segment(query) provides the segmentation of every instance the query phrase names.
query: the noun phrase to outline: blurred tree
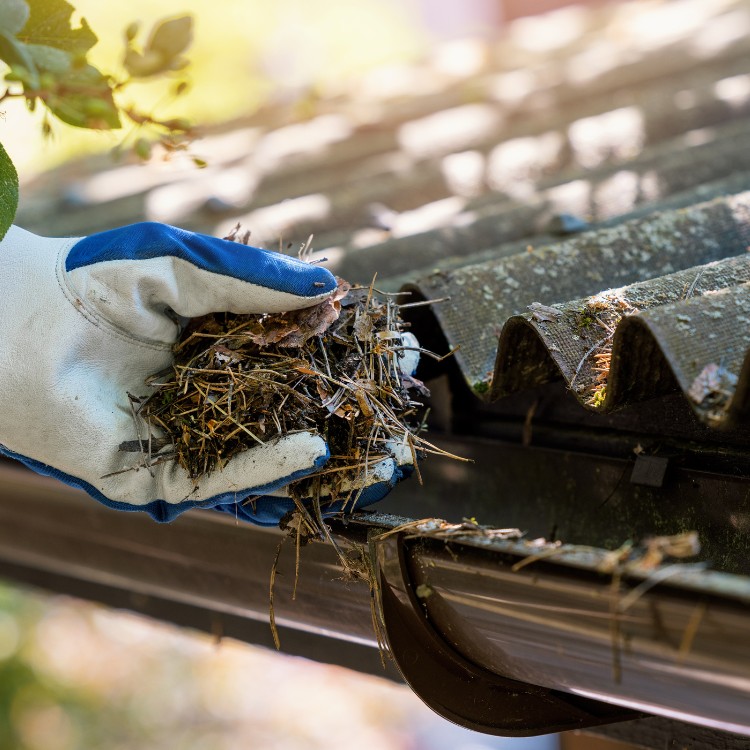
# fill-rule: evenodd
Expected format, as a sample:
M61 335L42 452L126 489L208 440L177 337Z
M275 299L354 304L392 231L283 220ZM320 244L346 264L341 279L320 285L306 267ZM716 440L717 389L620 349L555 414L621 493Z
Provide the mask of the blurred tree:
M51 116L72 127L96 130L119 130L127 120L134 126L128 134L133 150L141 159L149 156L153 137L158 138L167 149L183 149L191 134L191 123L181 118L161 120L154 115L121 103L122 92L135 81L162 76L176 76L172 94L179 97L187 88L187 83L179 74L188 64L183 54L192 41L192 17L181 16L160 21L151 30L143 44L138 42L140 25L132 22L124 31L123 74L117 78L103 72L89 62L89 53L98 38L84 18L77 26L73 24L74 7L65 0L0 0L0 73L5 84L5 91L0 94L0 102L13 98L22 98L31 112L39 106L44 108L43 131L47 136L51 131ZM6 151L0 143L0 239L5 234L14 217L18 201L18 178L16 170ZM150 139L141 133L144 128L149 131Z

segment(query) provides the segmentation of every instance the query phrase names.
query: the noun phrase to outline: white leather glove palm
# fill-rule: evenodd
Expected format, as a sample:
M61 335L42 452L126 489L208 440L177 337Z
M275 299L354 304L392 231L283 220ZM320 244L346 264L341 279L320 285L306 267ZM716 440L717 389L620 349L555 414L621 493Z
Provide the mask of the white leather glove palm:
M322 466L329 456L324 439L309 433L294 434L237 455L221 470L195 483L174 461L128 471L142 460L138 454L119 452L119 443L138 437L127 394L146 395L145 378L172 363L171 347L180 331L173 314L187 318L218 311L241 313L281 312L313 305L336 287L330 272L278 254L153 223L143 223L78 239L41 238L14 226L0 244L0 451L41 472L83 489L108 506L125 510L143 510L163 522L192 507L214 507L241 498L271 492Z

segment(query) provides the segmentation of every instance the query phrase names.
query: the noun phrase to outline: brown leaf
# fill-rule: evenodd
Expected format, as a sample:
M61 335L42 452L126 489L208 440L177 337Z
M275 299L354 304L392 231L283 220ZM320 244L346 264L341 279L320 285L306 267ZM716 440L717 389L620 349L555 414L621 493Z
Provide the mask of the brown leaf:
M216 365L221 366L227 364L233 364L242 361L243 357L239 354L222 345L214 345L210 350Z
M287 319L287 316L292 314L281 314L279 315L269 315L252 330L247 331L248 338L260 346L267 346L273 344L289 345L281 341L286 342L300 330L298 328L293 321Z
M333 412L335 415L345 419L350 420L355 417L358 413L357 409L350 403L345 403Z
M321 303L307 308L280 314L266 315L256 329L248 332L248 337L259 346L274 344L281 347L300 347L313 337L323 334L339 317L341 310L341 300L348 292L351 285L339 278L337 289Z
M373 325L373 320L369 314L365 311L358 309L356 315L353 330L354 334L359 341L369 341L372 335Z
M320 380L315 382L316 389L321 400L321 403L324 403L330 399L331 393L326 388Z

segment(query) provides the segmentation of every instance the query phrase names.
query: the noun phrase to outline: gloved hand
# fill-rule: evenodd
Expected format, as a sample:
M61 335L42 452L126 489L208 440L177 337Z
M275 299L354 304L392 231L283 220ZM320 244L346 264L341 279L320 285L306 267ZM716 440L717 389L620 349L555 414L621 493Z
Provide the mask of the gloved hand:
M0 245L0 451L37 471L83 489L110 508L144 511L159 521L168 521L192 507L221 507L233 513L245 497L268 494L321 467L330 456L324 439L311 433L293 434L236 455L224 468L195 483L174 460L135 470L142 457L117 450L120 443L138 438L128 394L143 396L149 392L145 378L171 365L171 348L180 331L175 317L190 318L216 311L240 313L280 312L305 307L320 301L337 286L330 272L285 256L155 223L142 223L81 238L65 239L42 238L13 226ZM384 462L370 480L374 499L380 499L403 473L396 459ZM252 510L245 508L242 517L258 523L276 523L286 510L276 507L282 499L269 498Z
M414 471L412 452L407 443L394 443L387 446L392 457L376 462L364 477L358 477L356 484L344 483L340 498L332 502L324 482L321 487L321 505L325 505L322 516L326 517L366 507L382 499L394 488L397 483L409 477ZM264 526L276 526L285 515L297 507L283 487L248 502L235 502L216 505L215 509L226 513L236 518L248 521Z
M338 489L340 499L332 500L330 488L323 481L320 489L321 503L325 517L362 508L381 500L401 481L411 476L414 470L413 460L414 455L404 436L404 441L391 441L385 446L391 457L376 462L354 481L344 481ZM216 506L216 510L223 511L239 518L264 526L276 526L281 518L296 507L286 488L282 487L247 503L235 503ZM403 332L400 337L403 348L398 363L399 368L404 375L411 376L415 374L420 360L419 341L411 332Z

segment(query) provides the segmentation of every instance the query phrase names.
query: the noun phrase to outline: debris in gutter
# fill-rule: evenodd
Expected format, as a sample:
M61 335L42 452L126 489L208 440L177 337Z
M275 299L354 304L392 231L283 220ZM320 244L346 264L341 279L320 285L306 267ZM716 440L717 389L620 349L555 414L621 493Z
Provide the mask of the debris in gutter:
M650 537L644 540L638 548L628 541L617 549L607 554L597 567L598 572L612 575L610 590L610 630L612 645L612 676L615 683L620 684L622 680L622 651L627 643L622 630L622 618L633 605L650 589L673 576L691 570L704 570L708 563L700 562L688 564L680 563L661 565L668 559L680 560L696 556L701 551L697 531L687 531L675 535ZM703 614L704 604L699 602L696 611L684 631L677 654L681 660L689 651ZM645 575L645 579L625 594L622 590L622 577L630 573Z
M606 391L611 365L613 339L617 325L622 318L640 312L617 290L610 290L587 299L584 307L575 315L574 326L582 335L597 327L605 333L586 352L581 359L570 382L571 389L579 381L575 390L584 397L584 403L593 408L601 408L606 398Z
M674 535L649 537L645 538L639 546L635 546L630 540L617 549L608 553L597 567L598 571L604 573L612 573L618 570L622 573L651 571L663 563L665 559L671 558L682 559L695 556L700 553L700 544L697 531L686 531Z
M485 546L498 541L516 543L526 548L530 553L511 566L511 571L519 572L528 566L553 557L561 561L583 557L588 560L584 566L611 577L610 590L610 630L612 642L612 664L613 680L618 684L622 679L622 651L626 646L626 635L622 630L623 617L650 589L676 575L704 570L708 567L706 562L685 563L685 559L698 555L701 548L697 531L686 531L674 535L647 537L637 545L630 541L611 551L580 545L567 544L542 538L523 540L524 532L515 528L494 528L481 525L474 519L465 519L460 523L450 523L444 520L432 518L409 522L381 533L370 535L371 551L379 541L401 533L406 541L411 538L429 538L452 542ZM693 615L687 624L675 652L675 659L684 659L690 650L706 608L704 603L699 602ZM415 593L425 606L429 606L428 601L436 592L428 583L422 583ZM370 566L364 579L369 583L374 598L378 587L375 563L370 559ZM379 639L382 633L383 622L375 604L374 620ZM633 588L625 588L624 578L631 575L641 579Z
M420 347L404 335L408 326L401 317L401 308L430 303L399 303L402 293L381 292L374 287L353 287L340 278L335 292L313 307L279 314L249 315L214 313L191 321L174 347L174 363L168 371L155 374L149 381L157 387L146 399L134 401L134 414L147 420L150 437L122 445L121 450L141 450L144 468L169 460L177 461L195 481L221 468L235 455L257 444L268 443L295 432L308 431L321 435L328 444L331 457L322 469L290 484L287 489L296 509L282 519L279 527L287 532L278 546L269 581L270 622L275 644L280 646L274 615L273 591L281 548L286 538L295 541L295 594L299 573L301 547L313 539L324 539L335 549L347 578L373 583L371 564L353 549L343 549L334 539L323 515L327 507L338 500L347 511L354 508L372 470L399 450L410 452L418 480L422 482L417 459L431 453L466 461L434 446L423 437L426 415L421 397L430 395L428 389L400 363L415 358L415 351L441 361L452 353L440 356ZM251 235L236 228L227 238L246 245ZM311 238L300 249L300 259L309 259ZM259 498L251 497L242 502L251 504Z
M567 555L582 552L597 559L596 571L611 576L610 593L610 631L612 647L612 678L617 685L622 681L622 650L627 647L627 636L622 629L623 617L650 589L672 577L686 572L705 570L707 562L685 563L681 561L699 554L701 548L697 531L686 531L674 535L649 537L636 546L630 540L617 549L609 552L596 548L567 544L542 538L523 541L524 546L532 553L513 565L510 570L517 572L532 564L555 557L562 559ZM407 539L411 534L447 540L479 542L494 540L520 541L524 534L517 529L494 529L481 526L473 519L464 521L460 524L450 524L438 519L428 519L406 524L373 538L375 541L397 533L405 532ZM706 609L705 603L698 602L696 609L686 626L675 653L676 659L684 659L689 652ZM626 575L635 575L643 579L633 587L625 590L623 579ZM421 592L415 592L424 603L435 592L426 584L421 584L426 588Z
M429 518L410 522L373 537L373 541L379 541L397 534L404 534L408 536L427 536L440 539L450 539L460 535L489 540L519 540L523 538L524 532L517 528L496 528L479 524L477 520L465 518L459 523L451 523L441 519Z
M737 376L722 366L714 363L707 364L693 382L687 392L688 396L703 413L708 420L716 422L720 421L725 415L738 381Z
M418 598L422 600L428 599L434 592L430 586L426 584L420 584L415 588L415 593Z

